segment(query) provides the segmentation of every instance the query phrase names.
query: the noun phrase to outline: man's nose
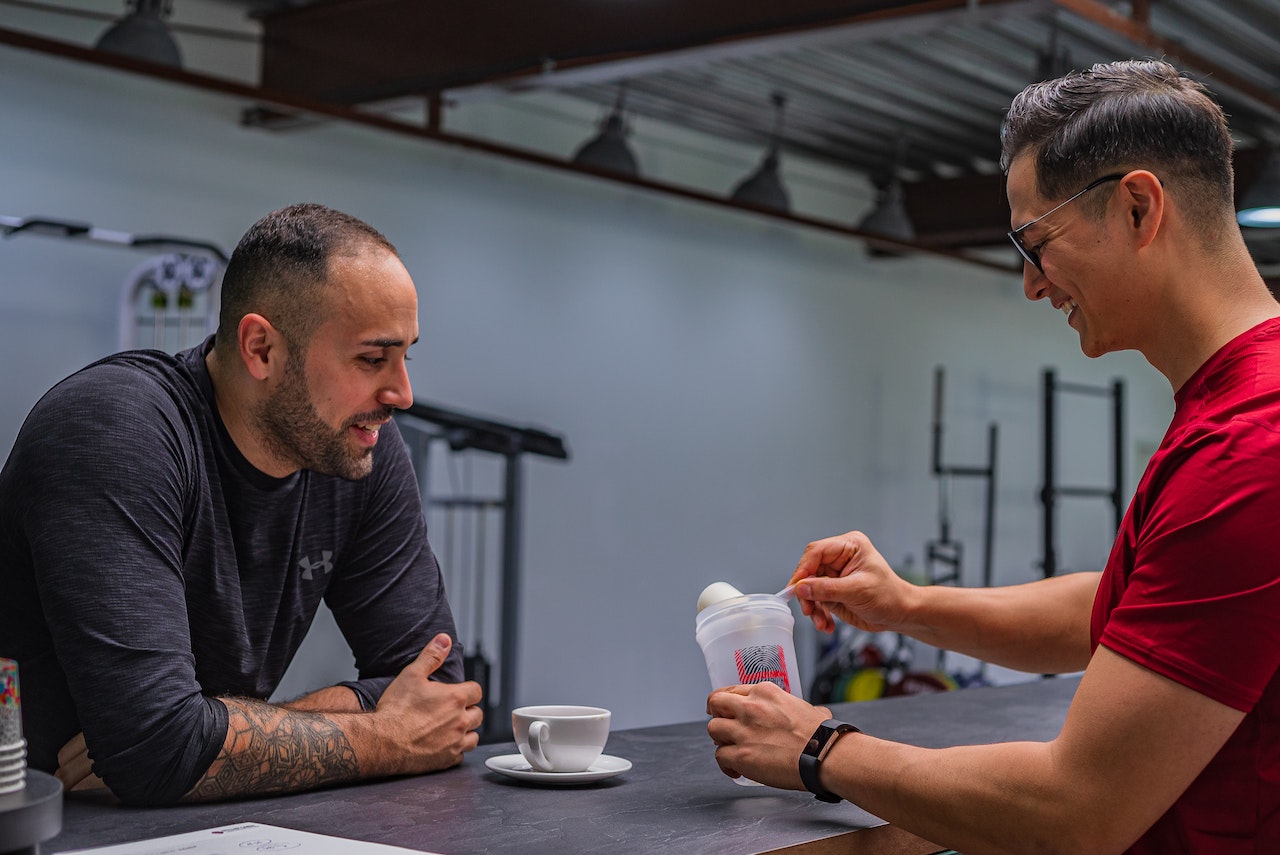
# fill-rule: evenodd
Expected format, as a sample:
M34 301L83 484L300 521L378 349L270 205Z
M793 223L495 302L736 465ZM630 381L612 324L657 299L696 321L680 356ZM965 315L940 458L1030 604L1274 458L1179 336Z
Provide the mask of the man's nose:
M411 383L407 371L407 363L402 359L394 369L391 376L381 390L379 396L379 402L387 406L402 409L409 407L413 403Z
M1028 262L1024 261L1023 268L1023 277L1024 295L1030 300L1034 301L1046 298L1048 294L1049 283L1043 273L1036 267Z

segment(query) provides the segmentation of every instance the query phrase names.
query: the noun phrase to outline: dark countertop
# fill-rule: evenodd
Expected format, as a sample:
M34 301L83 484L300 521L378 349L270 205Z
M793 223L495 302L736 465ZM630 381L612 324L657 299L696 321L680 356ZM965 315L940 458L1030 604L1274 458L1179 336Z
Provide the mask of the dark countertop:
M480 746L459 768L416 777L379 781L302 794L229 803L142 809L116 806L100 798L67 797L62 832L41 849L46 853L126 842L248 821L453 855L468 853L699 853L758 853L781 849L798 852L828 851L838 838L841 852L925 853L937 849L893 828L851 804L823 805L807 794L736 785L718 771L704 721L614 732L605 753L631 760L634 768L614 778L582 786L537 787L501 776L484 767L485 757L515 753L514 743ZM1019 684L832 706L836 715L877 736L927 747L1019 740L1048 740L1057 735L1079 679L1056 678Z

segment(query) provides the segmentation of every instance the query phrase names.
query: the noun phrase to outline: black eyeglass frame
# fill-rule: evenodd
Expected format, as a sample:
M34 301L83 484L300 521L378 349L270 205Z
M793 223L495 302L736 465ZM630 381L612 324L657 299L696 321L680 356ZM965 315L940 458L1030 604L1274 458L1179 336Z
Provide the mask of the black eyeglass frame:
M1008 232L1007 235L1024 260L1036 268L1040 273L1044 273L1039 253L1022 242L1020 235L1024 230L1036 224L1091 190L1109 181L1124 179L1128 172L1108 174L1097 179L1047 212L1024 224Z

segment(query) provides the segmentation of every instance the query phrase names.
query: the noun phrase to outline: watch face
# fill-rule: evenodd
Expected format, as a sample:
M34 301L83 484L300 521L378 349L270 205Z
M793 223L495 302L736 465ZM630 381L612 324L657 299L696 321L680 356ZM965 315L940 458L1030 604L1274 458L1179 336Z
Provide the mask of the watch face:
M832 737L837 730L824 721L815 731L813 735L806 745L803 753L816 757L820 756L824 749L829 743Z

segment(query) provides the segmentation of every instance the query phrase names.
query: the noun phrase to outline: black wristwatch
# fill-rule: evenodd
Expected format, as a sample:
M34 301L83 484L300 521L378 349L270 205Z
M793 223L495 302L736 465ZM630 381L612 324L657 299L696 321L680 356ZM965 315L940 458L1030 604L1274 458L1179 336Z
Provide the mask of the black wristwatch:
M822 762L840 737L849 732L861 732L853 725L833 719L828 719L818 726L799 757L799 771L801 779L807 789L820 801L831 803L840 802L841 798L823 787L818 779Z

